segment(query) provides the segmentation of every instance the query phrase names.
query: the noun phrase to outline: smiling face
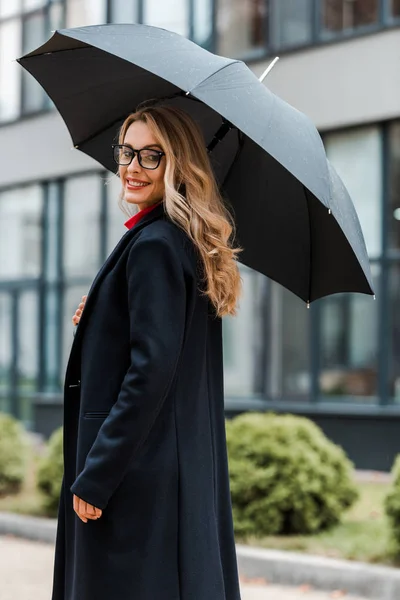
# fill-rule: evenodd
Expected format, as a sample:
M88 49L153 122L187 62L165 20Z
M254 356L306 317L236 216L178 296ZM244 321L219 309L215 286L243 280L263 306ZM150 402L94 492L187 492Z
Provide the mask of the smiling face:
M139 163L136 154L130 165L126 166L119 166L119 174L123 189L123 199L129 203L136 204L140 210L149 207L163 199L165 190L164 177L167 157L163 156L158 167L152 170L143 168ZM147 124L142 121L135 121L127 129L123 143L135 149L150 148L157 150L162 150L161 146L157 142Z

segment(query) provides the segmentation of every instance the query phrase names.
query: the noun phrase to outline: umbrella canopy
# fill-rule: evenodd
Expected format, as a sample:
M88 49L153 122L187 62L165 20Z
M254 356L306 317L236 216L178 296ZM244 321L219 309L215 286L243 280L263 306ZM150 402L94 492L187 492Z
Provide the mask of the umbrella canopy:
M60 30L44 45L19 59L20 64L38 80L55 104L70 131L74 146L97 160L106 168L115 172L111 149L124 118L142 102L155 98L187 111L201 127L207 144L211 147L222 123L227 123L226 134L210 153L214 169L224 195L232 206L237 226L237 241L244 249L240 256L240 261L279 282L307 302L338 292L358 292L373 294L368 257L358 217L345 187L327 159L321 138L310 120L267 89L243 62L215 55L177 34L151 26L115 24Z

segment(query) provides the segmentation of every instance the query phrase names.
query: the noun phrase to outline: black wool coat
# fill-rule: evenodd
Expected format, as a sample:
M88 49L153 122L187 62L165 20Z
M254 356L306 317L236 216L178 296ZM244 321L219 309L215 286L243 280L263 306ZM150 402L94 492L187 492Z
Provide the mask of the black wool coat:
M65 379L64 424L64 476L60 498L52 600L240 600L227 463L224 415L221 318L215 318L209 299L199 292L200 261L188 236L168 219L161 202L124 235L94 280L73 342ZM104 510L100 520L83 523L73 511L73 494Z

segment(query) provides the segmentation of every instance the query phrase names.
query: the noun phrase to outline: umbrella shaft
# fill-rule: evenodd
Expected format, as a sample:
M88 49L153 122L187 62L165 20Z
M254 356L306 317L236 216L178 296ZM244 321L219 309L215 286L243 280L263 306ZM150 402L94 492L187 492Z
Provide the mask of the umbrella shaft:
M233 126L229 121L225 120L224 120L222 124L218 130L209 144L207 148L208 153L211 153L215 147L225 136L233 127Z

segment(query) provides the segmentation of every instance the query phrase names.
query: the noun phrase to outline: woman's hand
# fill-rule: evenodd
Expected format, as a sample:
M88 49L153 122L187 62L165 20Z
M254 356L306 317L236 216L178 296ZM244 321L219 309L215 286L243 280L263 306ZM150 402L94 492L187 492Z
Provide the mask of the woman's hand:
M82 297L82 301L79 305L77 310L75 312L74 316L72 317L72 321L74 325L77 325L79 323L83 310L84 309L87 297L87 295L86 295Z
M74 510L79 518L85 523L89 520L87 519L96 520L102 516L102 510L84 501L74 494L73 497L73 506Z

